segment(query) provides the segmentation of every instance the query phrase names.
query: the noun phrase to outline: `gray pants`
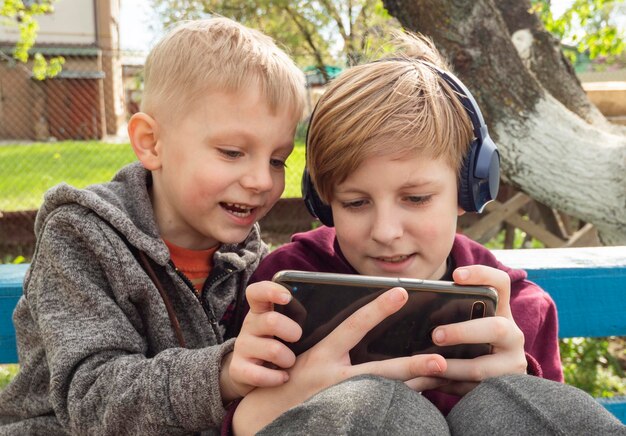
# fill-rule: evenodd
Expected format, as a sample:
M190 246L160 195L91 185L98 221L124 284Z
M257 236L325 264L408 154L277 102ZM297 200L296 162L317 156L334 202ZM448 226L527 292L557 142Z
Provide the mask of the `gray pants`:
M361 376L350 379L324 390L300 405L289 410L260 431L260 435L371 435L375 434L396 435L616 435L626 435L626 427L585 392L567 385L527 375L514 375L488 379L475 388L456 405L447 417L443 416L435 406L422 396L412 391L402 383L374 376Z

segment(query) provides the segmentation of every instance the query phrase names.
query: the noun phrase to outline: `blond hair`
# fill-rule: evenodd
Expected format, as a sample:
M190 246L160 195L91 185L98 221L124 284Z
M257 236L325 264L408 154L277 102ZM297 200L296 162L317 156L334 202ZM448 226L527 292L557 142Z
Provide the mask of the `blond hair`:
M345 180L363 161L373 156L392 155L402 156L417 153L432 158L442 158L459 173L463 159L473 138L472 126L468 115L452 89L427 62L445 70L449 69L431 41L419 34L397 33L395 37L396 52L390 57L350 68L333 81L319 101L312 116L307 143L307 167L320 198L326 202L330 202L334 187Z
M270 37L224 17L216 17L208 19L181 22L157 43L147 57L144 69L144 88L141 110L149 115L162 117L179 115L199 97L209 91L237 92L251 85L259 86L272 111L285 107L293 109L295 120L301 119L306 99L304 74L286 54L278 48Z

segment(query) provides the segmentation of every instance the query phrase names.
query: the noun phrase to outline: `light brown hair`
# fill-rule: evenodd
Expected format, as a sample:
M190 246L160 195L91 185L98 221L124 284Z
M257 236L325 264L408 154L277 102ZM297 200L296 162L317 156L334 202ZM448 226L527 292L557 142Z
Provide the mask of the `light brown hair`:
M157 118L173 117L184 115L184 109L192 105L198 96L206 96L206 91L237 91L251 85L259 86L272 111L276 111L280 106L293 109L295 121L301 118L306 96L304 74L286 54L278 48L270 37L224 17L215 17L209 19L181 22L158 42L147 57L144 70L144 89L141 106L141 111Z
M387 58L350 68L333 81L319 101L312 116L307 143L307 167L320 198L329 204L335 186L343 181L366 159L373 156L392 155L401 156L418 153L431 158L442 158L458 173L473 136L471 122L467 113L451 88L427 62L447 71L449 69L431 41L421 35L398 33L395 38L396 52Z

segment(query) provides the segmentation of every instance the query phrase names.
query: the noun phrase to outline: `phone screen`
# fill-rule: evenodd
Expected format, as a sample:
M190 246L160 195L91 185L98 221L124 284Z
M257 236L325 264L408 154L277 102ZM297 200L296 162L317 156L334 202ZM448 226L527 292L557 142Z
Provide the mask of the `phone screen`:
M494 315L497 302L497 293L491 287L460 286L451 282L433 281L322 273L306 273L298 271L283 271L276 274L273 280L288 288L294 297L286 306L276 305L275 310L284 314L295 320L303 328L303 335L297 343L285 343L297 354L304 352L328 334L352 313L392 287L401 286L407 290L409 297L408 302L397 312L391 315L370 331L350 353L352 364L361 362L427 353L438 353L447 358L473 358L490 352L490 344L467 344L444 347L436 346L431 340L432 332L437 326Z

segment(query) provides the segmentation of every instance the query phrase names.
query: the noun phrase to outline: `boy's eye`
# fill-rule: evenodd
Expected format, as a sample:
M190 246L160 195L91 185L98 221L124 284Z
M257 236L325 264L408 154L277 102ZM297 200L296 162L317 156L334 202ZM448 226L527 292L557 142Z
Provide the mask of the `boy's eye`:
M243 153L237 150L223 149L219 149L219 152L223 155L229 158L234 159L243 156Z
M366 200L356 200L352 201L349 201L341 202L342 207L348 209L356 209L364 206L368 203L367 202Z
M407 201L412 204L419 205L427 203L432 197L431 195L427 195L425 196L410 196L406 197Z
M270 161L270 165L275 168L279 169L283 169L287 167L286 162L286 161L279 159L271 159Z

